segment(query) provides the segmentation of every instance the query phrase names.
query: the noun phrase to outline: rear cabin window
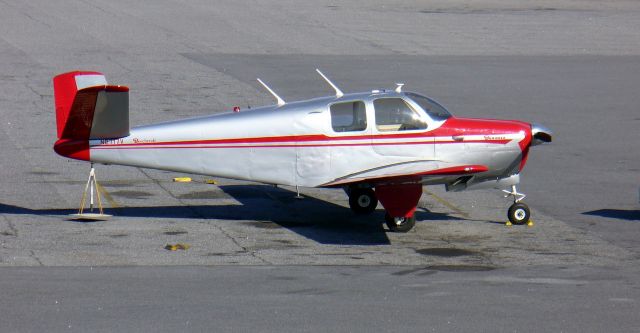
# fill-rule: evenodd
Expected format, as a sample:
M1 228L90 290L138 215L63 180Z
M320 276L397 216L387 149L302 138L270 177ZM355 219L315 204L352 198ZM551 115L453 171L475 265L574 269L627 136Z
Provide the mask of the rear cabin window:
M331 122L334 132L341 132L362 131L366 129L367 125L365 108L365 104L361 101L337 103L330 105Z
M376 121L376 126L379 131L400 131L426 129L427 125L417 112L412 109L403 99L397 98L382 98L374 100L374 104Z

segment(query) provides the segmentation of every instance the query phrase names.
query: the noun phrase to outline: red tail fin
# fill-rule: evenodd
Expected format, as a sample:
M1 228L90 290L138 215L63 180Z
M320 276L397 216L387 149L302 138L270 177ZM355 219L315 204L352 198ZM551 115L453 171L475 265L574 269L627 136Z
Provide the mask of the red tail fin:
M70 114L70 112L78 91L85 88L95 86L103 86L108 85L105 76L101 73L97 72L79 71L75 71L58 75L53 78L54 94L56 111L57 133L57 138L63 138L63 132Z
M89 160L89 139L106 139L123 137L129 135L128 88L123 86L108 86L103 74L97 72L75 71L56 76L53 80L56 111L57 133L58 140L54 146L54 151L63 156L85 160Z

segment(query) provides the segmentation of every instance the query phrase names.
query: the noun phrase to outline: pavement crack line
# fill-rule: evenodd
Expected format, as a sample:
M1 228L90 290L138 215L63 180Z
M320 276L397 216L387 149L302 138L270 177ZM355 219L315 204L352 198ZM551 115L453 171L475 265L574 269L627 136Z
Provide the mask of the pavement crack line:
M29 250L30 256L32 258L37 262L39 266L44 266L43 262L39 259L36 255L34 250Z
M160 181L150 176L145 170L141 168L137 168L142 174L154 183L170 196L177 201L183 206L188 209L197 216L202 219L207 219L207 216L205 216L195 209L190 205L186 203L181 199L174 195L169 189L162 185ZM249 254L259 260L265 264L273 264L265 259L261 257L255 252L250 250L246 247L242 245L232 236L221 227L214 224L211 224L213 227L218 229L223 235L231 240L231 242L241 249L244 252Z
M44 94L43 94L37 91L33 86L29 84L25 84L24 86L29 90L36 95L40 97L41 101L42 100L46 98L50 98L52 96ZM36 104L35 102L34 104Z
M469 219L469 214L464 211L448 201L444 199L432 192L424 188L423 189L424 192L432 197L437 201L451 210L467 219Z
M6 235L8 236L12 236L17 238L18 236L18 230L16 226L13 223L6 215L2 215L2 216L6 222L7 225L9 230L9 234Z

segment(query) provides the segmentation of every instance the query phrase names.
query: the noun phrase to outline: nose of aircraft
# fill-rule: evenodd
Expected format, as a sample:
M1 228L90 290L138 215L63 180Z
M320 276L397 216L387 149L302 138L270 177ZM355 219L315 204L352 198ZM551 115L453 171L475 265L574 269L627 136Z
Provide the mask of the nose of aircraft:
M537 124L532 124L531 126L532 136L533 140L532 138L531 146L539 145L540 144L552 142L552 132L547 128L541 125Z

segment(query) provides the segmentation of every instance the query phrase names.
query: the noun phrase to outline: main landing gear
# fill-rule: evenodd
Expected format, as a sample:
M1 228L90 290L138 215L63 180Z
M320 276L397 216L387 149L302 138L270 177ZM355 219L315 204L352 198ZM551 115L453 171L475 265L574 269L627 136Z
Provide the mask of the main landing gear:
M357 214L369 214L373 212L377 206L378 200L375 193L373 189L369 188L352 188L349 192L349 204L351 209Z
M415 218L414 214L419 200L422 193L422 184L403 184L401 185L378 185L375 189L360 187L352 187L347 190L350 208L357 214L369 214L373 212L377 206L379 200L386 210L385 219L386 224L389 229L394 232L409 232L415 225Z
M511 191L504 190L502 191L508 194L504 196L506 197L513 196L515 202L508 208L508 215L509 221L513 224L519 225L528 223L530 218L530 210L528 206L521 201L527 196L517 192L516 185L512 185Z
M389 213L385 213L385 222L390 231L405 233L411 230L415 225L416 220L414 215L407 217L390 217Z

